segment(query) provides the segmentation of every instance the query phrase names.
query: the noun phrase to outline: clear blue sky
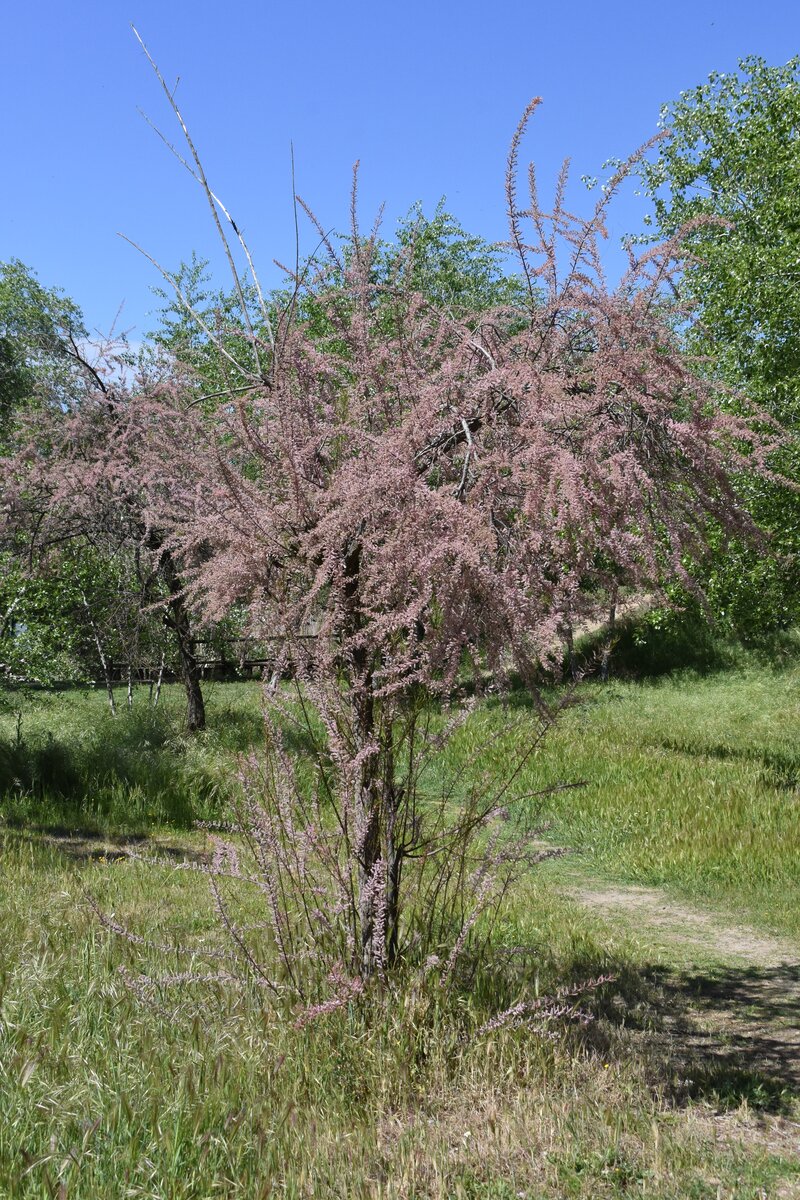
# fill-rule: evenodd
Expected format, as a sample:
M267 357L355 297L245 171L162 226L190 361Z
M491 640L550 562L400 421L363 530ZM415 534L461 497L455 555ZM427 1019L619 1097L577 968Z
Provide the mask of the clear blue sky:
M209 177L250 239L268 283L279 278L269 263L293 255L289 145L294 142L298 189L328 226L345 225L351 167L357 157L362 162L361 207L365 220L386 200L387 228L418 199L430 211L441 195L467 228L492 240L504 237L503 168L509 137L528 98L539 93L545 99L526 146L544 183L552 180L563 155L572 156L575 177L597 173L607 157L626 155L655 131L660 104L752 53L781 64L800 50L800 4L795 0L679 0L669 3L514 0L409 0L404 4L309 0L293 5L243 0L227 4L205 0L32 0L7 5L2 24L3 66L0 78L4 182L0 195L0 259L19 257L37 271L44 284L61 286L81 304L91 325L105 330L124 301L122 324L137 338L152 324L154 269L116 235L123 231L171 269L194 251L219 261L201 192L138 115L139 106L175 138L166 104L128 25L134 21L169 81L181 76L177 96L203 154ZM616 233L637 226L643 211L632 194L621 201Z

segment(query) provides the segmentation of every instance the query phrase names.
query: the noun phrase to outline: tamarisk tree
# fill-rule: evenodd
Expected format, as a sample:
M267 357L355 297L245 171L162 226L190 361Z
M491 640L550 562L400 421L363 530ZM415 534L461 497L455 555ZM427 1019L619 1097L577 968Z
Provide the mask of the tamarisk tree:
M37 612L36 620L53 638L66 597L78 604L78 615L62 617L71 622L73 638L90 642L95 653L90 656L102 670L113 711L111 651L126 659L129 671L137 665L137 645L157 648L162 659L170 642L187 696L187 728L193 732L205 727L205 709L195 648L195 630L182 579L162 531L148 521L148 489L157 488L161 505L170 491L170 475L149 476L140 448L151 434L146 409L138 404L138 391L161 369L156 361L143 366L138 380L127 382L114 346L104 349L93 363L82 363L81 391L70 406L56 404L34 407L19 416L7 451L0 459L0 548L17 567L6 575L18 595L32 596L50 579L65 575L60 589L52 586L53 596L61 595L61 606L19 608L19 618ZM12 638L12 661L25 646L24 639ZM95 562L92 570L76 570L76 563Z
M354 186L352 230L342 246L318 228L325 255L294 280L295 295L263 339L251 331L253 365L246 387L226 395L211 414L164 383L149 393L150 473L171 483L151 490L150 524L162 529L196 603L211 620L246 602L253 633L280 639L279 663L296 677L296 700L273 688L266 711L271 734L267 759L245 769L242 829L248 836L285 971L283 985L310 1004L308 963L325 953L333 995L317 1005L344 1003L370 978L410 954L432 955L445 975L476 930L477 917L509 882L511 863L525 858L519 832L508 825L511 781L489 780L467 796L454 785L434 802L423 771L445 736L430 707L438 697L456 707L466 661L501 687L512 665L531 683L573 620L596 615L620 586L658 588L677 578L691 588L683 562L700 558L710 515L722 530L742 532L750 525L731 484L732 471L761 468L766 452L743 418L719 407L717 385L699 376L678 345L668 285L681 257L678 237L635 256L618 287L608 287L599 254L611 186L589 219L576 219L565 209L566 167L549 213L540 205L532 168L524 201L518 199L519 147L536 101L514 134L506 176L510 240L523 279L522 298L475 314L457 314L416 290L411 256L398 256L389 277L377 270L378 234L360 232ZM277 710L303 726L315 769L303 772L282 743ZM220 845L216 861L223 875L241 873L235 848ZM313 329L302 317L307 293L315 300Z

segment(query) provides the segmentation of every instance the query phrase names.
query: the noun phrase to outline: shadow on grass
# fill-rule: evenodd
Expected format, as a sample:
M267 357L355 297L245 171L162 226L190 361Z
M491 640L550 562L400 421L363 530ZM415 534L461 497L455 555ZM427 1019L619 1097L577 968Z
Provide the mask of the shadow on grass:
M655 678L679 670L705 675L734 665L740 652L737 647L720 636L699 611L689 611L678 613L665 613L661 622L654 622L654 614L641 614L623 618L618 622L612 638L609 668L611 674L618 677ZM580 667L590 677L600 674L605 649L609 641L608 631L602 629L579 640L577 651Z
M682 983L698 1016L685 1035L686 1047L694 1050L698 1067L685 1083L691 1095L712 1090L719 1098L720 1106L727 1107L745 1098L752 1108L781 1111L793 1095L800 1095L800 967L796 963L765 968L728 969L710 976L701 974L684 977Z
M636 1054L643 1062L653 1086L676 1105L699 1099L720 1111L738 1108L744 1103L755 1112L790 1115L800 1095L800 967L796 963L762 968L731 968L708 974L680 974L657 967L645 968L641 974L623 970L615 990L607 989L594 1006L598 1019L585 1035L588 1044L604 1055Z
M763 783L780 790L795 791L800 785L800 753L794 753L789 750L768 750L757 746L737 745L719 745L695 743L686 740L665 738L658 741L659 747L679 754L699 758L707 758L719 761L751 762L761 767L761 775Z
M157 859L165 865L189 862L200 864L209 861L206 853L184 845L166 843L161 840L154 846L145 834L127 835L110 838L96 830L54 825L43 825L29 824L23 830L7 824L5 831L0 826L0 838L4 835L20 842L54 851L79 864L104 861L117 862L141 857L148 860Z
M111 828L125 833L142 832L162 824L187 829L198 819L219 819L235 781L232 761L237 753L253 745L263 733L259 712L223 711L208 734L193 739L184 734L181 725L166 711L143 708L121 713L116 719L105 713L92 722L62 720L51 728L34 727L21 737L0 739L0 817L11 825L60 827L94 833Z
M252 708L228 707L214 711L210 723L209 732L216 748L236 754L243 753L263 744L264 739L264 717L258 705L254 704Z
M655 1093L677 1107L698 1100L720 1112L747 1106L754 1112L791 1116L800 1097L800 963L763 967L731 967L709 974L677 972L658 963L640 966L605 955L599 946L589 946L565 960L547 962L546 944L528 946L497 947L478 969L461 981L465 999L487 1013L507 1012L523 998L539 996L539 970L544 968L541 996L553 996L556 1005L573 1005L595 1017L587 1026L557 1017L552 1027L577 1054L588 1053L604 1062L635 1060ZM614 981L581 991L587 982L610 974Z

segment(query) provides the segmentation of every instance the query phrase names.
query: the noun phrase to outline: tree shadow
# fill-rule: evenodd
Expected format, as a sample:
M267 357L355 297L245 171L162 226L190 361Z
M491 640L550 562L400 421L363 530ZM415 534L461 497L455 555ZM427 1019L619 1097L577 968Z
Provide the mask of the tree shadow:
M769 967L731 967L708 973L678 973L653 964L640 973L623 972L616 991L602 997L596 1009L598 1020L585 1036L597 1051L607 1054L637 1053L654 1087L675 1105L699 1099L721 1112L746 1104L755 1112L790 1115L800 1095L800 964L783 964Z
M95 832L101 827L140 832L161 824L189 828L197 818L214 818L224 807L225 782L220 765L228 752L224 746L190 754L191 743L185 738L166 711L141 708L112 717L105 713L84 729L68 724L54 730L37 728L14 740L0 738L0 813L9 824L61 826ZM246 721L229 727L229 738L246 744L254 730Z
M163 860L164 865L185 863L204 864L208 858L207 853L180 844L152 843L146 834L119 835L112 838L91 828L79 828L55 824L27 824L24 829L6 825L5 833L17 841L54 851L77 863L102 862L112 863L140 858Z
M795 791L800 785L800 754L787 749L771 750L755 746L695 743L685 739L665 739L658 739L657 745L661 748L686 756L726 761L754 763L759 766L762 782L779 790Z
M697 974L684 977L682 984L690 1004L680 1033L689 1071L682 1083L689 1096L714 1094L720 1107L730 1107L746 1099L752 1109L777 1112L789 1110L793 1097L800 1095L800 967L796 963L770 967L729 969L709 975Z
M736 658L735 648L713 628L697 605L690 604L680 612L663 612L661 621L654 621L651 614L636 613L618 618L611 642L609 667L613 675L624 678L656 678L678 671L690 670L699 675L707 675L734 665ZM602 628L578 638L576 650L582 673L591 676L601 674L604 649L609 643L609 629Z
M210 719L210 726L213 730L215 746L233 753L244 753L264 745L264 717L258 706L248 709L240 707L229 706L219 710L214 710Z

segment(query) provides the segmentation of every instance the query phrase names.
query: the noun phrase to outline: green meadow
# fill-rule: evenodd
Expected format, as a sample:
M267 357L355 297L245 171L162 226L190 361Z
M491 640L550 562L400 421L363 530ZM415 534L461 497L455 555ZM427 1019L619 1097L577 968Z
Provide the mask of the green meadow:
M750 657L706 674L679 673L648 681L584 682L514 786L541 826L541 839L568 852L532 871L505 900L484 964L469 989L387 985L362 1003L299 1028L273 1014L251 982L131 990L122 974L159 976L183 969L171 945L226 944L201 874L140 861L154 851L177 860L204 852L194 821L225 819L239 756L263 739L258 685L216 684L208 688L209 729L191 739L183 732L181 690L169 686L155 711L141 693L113 719L100 692L37 692L9 697L0 721L0 1196L14 1198L372 1197L749 1197L800 1195L794 1050L784 1071L730 1052L742 1013L721 1024L720 1004L705 1013L720 1053L699 1049L693 1036L703 987L737 988L766 978L768 964L731 962L712 939L690 969L684 948L651 938L643 924L580 903L581 886L662 889L665 899L792 944L800 943L800 660L789 653L777 667ZM474 770L502 772L516 746L536 729L536 713L521 693L505 705L484 701L435 766L443 777L474 758ZM512 1022L479 1037L475 1032L499 1010L603 973L615 978L578 1001L595 1017L588 1026L569 1020L546 1031ZM116 936L101 924L88 900L145 939L141 946ZM769 968L797 1012L796 981Z

